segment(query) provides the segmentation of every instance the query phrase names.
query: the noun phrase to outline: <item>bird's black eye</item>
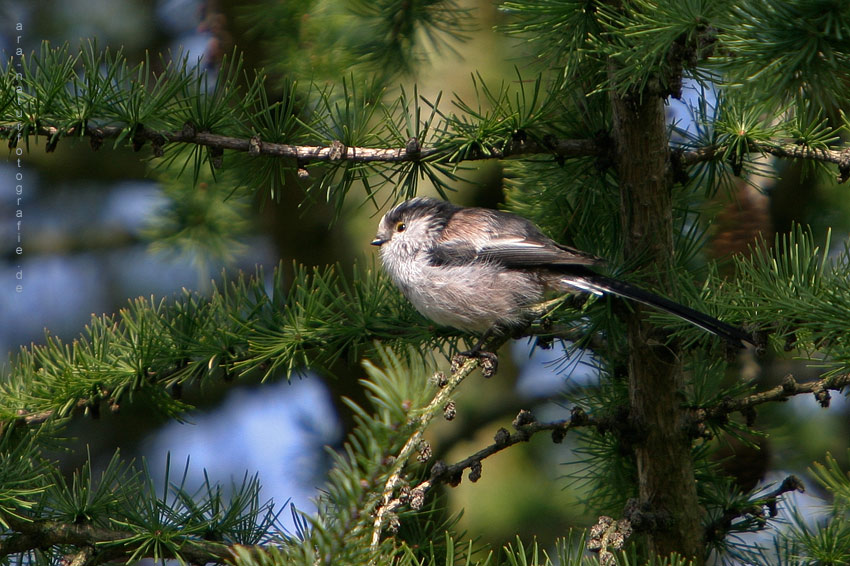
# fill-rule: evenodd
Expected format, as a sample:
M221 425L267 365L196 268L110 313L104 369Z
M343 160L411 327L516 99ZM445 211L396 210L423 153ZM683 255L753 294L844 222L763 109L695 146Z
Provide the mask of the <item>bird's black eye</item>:
M406 229L407 225L403 222L398 222L397 224L396 222L395 230L398 232L402 232Z

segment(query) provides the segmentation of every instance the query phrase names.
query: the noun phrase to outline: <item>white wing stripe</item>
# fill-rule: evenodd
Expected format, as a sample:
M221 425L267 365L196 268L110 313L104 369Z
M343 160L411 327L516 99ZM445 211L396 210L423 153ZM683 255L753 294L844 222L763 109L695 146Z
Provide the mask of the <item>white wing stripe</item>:
M607 289L586 280L566 277L561 279L561 282L565 284L576 288L582 291L591 293L598 296L602 296Z

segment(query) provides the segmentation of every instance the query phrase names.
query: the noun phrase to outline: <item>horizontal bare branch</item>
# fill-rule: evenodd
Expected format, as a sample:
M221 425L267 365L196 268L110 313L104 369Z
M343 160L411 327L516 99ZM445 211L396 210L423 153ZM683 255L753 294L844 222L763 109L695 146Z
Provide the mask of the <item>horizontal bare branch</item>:
M191 124L186 124L181 131L159 131L147 129L140 125L133 130L132 143L137 152L147 142L151 142L155 156L160 156L165 143L188 143L207 147L216 152L227 150L294 159L301 165L313 162L349 161L356 163L392 163L416 161L456 162L506 158L533 155L553 155L559 158L584 157L603 157L609 149L605 138L585 139L547 139L543 143L527 137L515 139L501 147L494 144L450 159L446 148L420 146L418 140L410 139L404 147L383 148L346 146L337 140L326 146L296 145L267 142L258 137L244 138L229 136L196 130ZM751 143L750 153L768 154L787 159L805 159L838 165L840 183L850 179L850 149L838 150L823 149L794 144L777 145L764 143ZM62 137L89 136L93 148L97 149L105 139L116 138L126 133L127 126L76 126L62 130L53 126L44 125L37 128L35 134L49 137L48 148L49 152ZM727 147L720 145L713 145L673 154L674 167L681 168L716 159ZM16 125L0 125L0 137L10 138L12 146L19 131Z
M300 163L339 161L343 160L357 163L378 162L392 163L397 162L434 160L446 155L442 148L421 148L416 140L411 140L405 147L390 148L349 147L336 140L328 146L303 146L266 142L257 137L241 138L199 131L187 124L181 131L158 131L137 127L132 137L133 146L139 150L145 141L153 144L155 156L160 154L163 145L167 143L190 143L221 151L230 150L253 154L296 159ZM592 139L554 139L549 142L541 143L530 139L514 140L504 148L491 147L465 155L461 160L468 161L488 159L499 159L523 155L543 154L556 155L563 158L601 155L604 150L601 143ZM85 136L90 138L95 149L105 139L116 138L126 132L126 126L98 126L88 125L83 129L77 126L62 130L52 126L40 126L35 133L51 138L55 142L64 137ZM18 131L15 126L0 126L0 135L6 137L14 136Z
M804 145L792 144L778 145L763 143L753 143L750 147L750 153L760 153L786 159L803 159L838 165L839 171L839 182L847 181L850 177L850 149L836 150L809 147ZM685 167L713 160L726 150L725 146L715 145L682 152L678 157L680 165Z
M798 383L791 374L788 374L780 385L765 391L756 393L737 399L727 399L716 405L705 409L705 417L710 418L724 418L731 413L751 411L755 406L766 403L784 401L794 396L802 394L813 394L818 402L825 408L829 405L830 397L829 390L838 391L850 385L850 374L839 374L826 377L822 379L803 383Z

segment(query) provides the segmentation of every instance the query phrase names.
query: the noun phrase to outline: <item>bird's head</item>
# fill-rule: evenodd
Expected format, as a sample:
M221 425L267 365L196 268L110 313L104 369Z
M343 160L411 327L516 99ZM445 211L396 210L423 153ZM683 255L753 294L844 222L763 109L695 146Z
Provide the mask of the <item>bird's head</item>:
M430 248L438 237L453 213L459 208L447 202L427 197L418 197L406 201L396 206L385 214L379 224L377 234L371 244L380 247L382 258L391 253L403 253L412 255L424 248Z

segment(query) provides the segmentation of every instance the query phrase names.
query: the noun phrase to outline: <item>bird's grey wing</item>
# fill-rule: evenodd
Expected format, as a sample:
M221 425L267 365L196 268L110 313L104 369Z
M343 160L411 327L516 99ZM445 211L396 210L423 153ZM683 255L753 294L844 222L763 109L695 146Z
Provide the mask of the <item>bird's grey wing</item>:
M458 209L442 231L432 250L432 261L436 264L462 264L477 261L488 261L519 269L541 267L589 266L604 263L601 259L581 251L558 244L543 234L534 224L523 218L512 214L480 208Z
M550 240L501 238L492 240L486 245L480 248L478 252L479 257L500 263L508 267L519 268L575 266L579 265L588 266L603 264L601 259L585 252L557 244Z
M592 255L548 241L520 238L492 238L476 246L468 241L460 239L441 241L431 250L431 262L438 265L465 264L477 261L487 261L518 269L540 267L558 267L582 265L586 266L602 264L602 260Z

